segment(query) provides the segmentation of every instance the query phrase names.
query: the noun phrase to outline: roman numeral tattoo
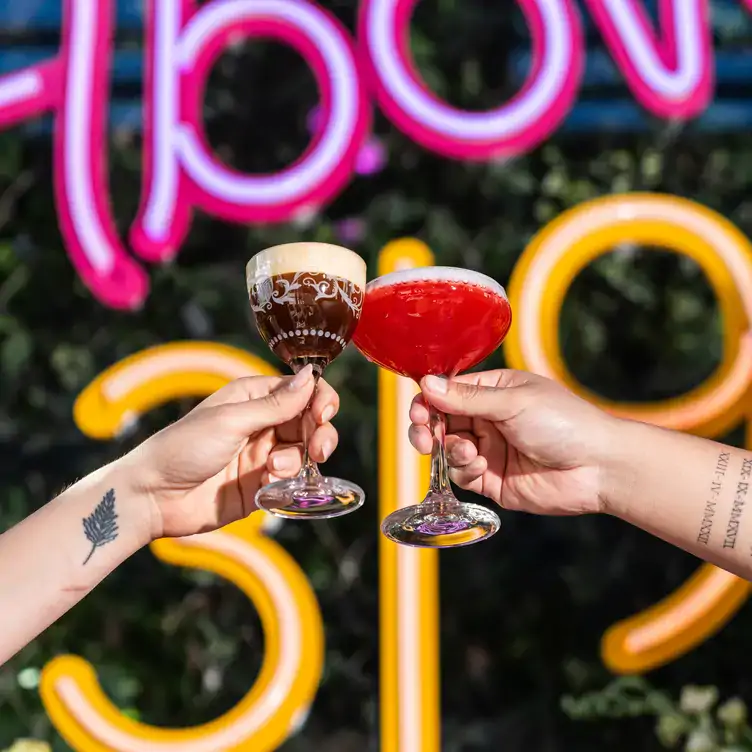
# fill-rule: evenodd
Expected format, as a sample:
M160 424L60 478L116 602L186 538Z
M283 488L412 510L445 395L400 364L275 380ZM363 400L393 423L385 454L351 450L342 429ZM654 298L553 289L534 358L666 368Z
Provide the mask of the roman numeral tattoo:
M730 517L727 527L726 534L723 545L724 548L735 548L737 538L739 530L741 518L746 503L746 499L752 473L752 459L745 459L743 462L739 480L737 484Z
M715 516L716 512L716 507L723 485L723 481L729 466L730 458L730 451L721 451L718 456L716 465L712 477L708 496L706 501L697 541L705 545L709 544Z

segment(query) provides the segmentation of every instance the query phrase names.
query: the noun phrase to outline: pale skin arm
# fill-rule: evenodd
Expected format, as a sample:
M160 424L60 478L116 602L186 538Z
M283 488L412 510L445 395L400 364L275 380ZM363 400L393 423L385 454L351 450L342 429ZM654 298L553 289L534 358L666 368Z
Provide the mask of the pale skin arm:
M330 422L340 405L335 391L321 379L315 392L313 374L309 366L293 377L250 377L234 381L205 400L187 416L153 436L130 453L81 480L0 537L0 614L4 615L0 637L0 666L84 597L117 566L155 538L191 535L210 531L249 515L255 508L253 501L257 489L271 480L294 476L301 468L301 415L310 403L306 419L315 425L308 432L310 457L323 463L336 447L338 436Z
M130 475L116 462L105 467L74 485L0 537L0 612L6 615L0 635L0 665L8 659L79 601L114 569L139 549L150 542L153 525L150 504L132 488ZM116 530L109 535L106 542L94 550L84 532L83 519L89 517L108 492L113 492Z
M752 581L752 515L747 510L752 504L752 453L712 441L631 421L619 421L614 424L613 440L603 459L604 480L603 489L604 511L645 530L701 558Z

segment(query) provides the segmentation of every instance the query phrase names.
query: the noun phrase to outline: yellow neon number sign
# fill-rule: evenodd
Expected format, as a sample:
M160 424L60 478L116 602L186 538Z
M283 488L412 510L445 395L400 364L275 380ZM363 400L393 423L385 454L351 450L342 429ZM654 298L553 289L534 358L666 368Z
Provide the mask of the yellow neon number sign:
M636 193L593 200L570 210L542 230L528 246L516 266L508 289L516 322L505 342L505 354L511 367L528 370L560 380L573 391L614 414L706 436L715 436L741 422L748 411L748 396L752 367L752 244L733 224L714 212L691 201L666 195ZM590 262L625 241L674 250L695 260L706 273L718 299L724 322L724 355L722 363L707 381L683 396L658 403L631 404L608 401L584 389L566 367L558 343L558 322L563 300L575 276ZM638 673L662 665L696 647L726 623L748 596L751 584L711 565L704 565L681 588L655 606L611 627L603 637L602 652L605 664L616 673Z
M440 751L438 596L438 551L400 546L379 535L381 684L380 688L381 752L436 752ZM418 455L407 439L410 405L417 391L415 382L379 368L379 518L383 518L398 508L413 504L422 496L429 481L431 459ZM378 275L404 269L431 265L434 257L426 245L415 239L406 238L391 242L380 251Z
M150 548L157 558L174 565L211 571L236 584L255 603L265 634L265 656L256 683L236 707L212 722L188 729L163 729L142 724L125 717L101 691L93 666L77 656L61 656L46 665L41 678L41 698L54 725L72 747L83 752L218 752L233 750L267 751L276 749L305 716L319 684L323 662L323 624L316 598L306 577L295 561L275 542L263 534L264 515L258 513L215 532L178 539L155 541ZM158 346L132 356L106 370L82 392L73 411L78 427L87 435L101 439L112 438L128 420L168 400L186 396L206 396L236 377L258 374L274 375L277 371L264 361L235 348L212 343L186 342Z

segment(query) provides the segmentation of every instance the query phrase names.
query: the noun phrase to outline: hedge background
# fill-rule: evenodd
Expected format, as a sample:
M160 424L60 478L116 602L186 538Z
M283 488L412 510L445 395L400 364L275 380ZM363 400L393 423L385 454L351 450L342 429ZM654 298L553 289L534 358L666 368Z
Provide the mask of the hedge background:
M299 239L341 242L361 252L375 275L377 251L392 238L413 234L430 244L439 263L479 269L506 283L520 253L537 229L563 210L596 195L647 189L690 197L723 213L749 235L752 231L752 138L743 130L708 136L690 124L651 121L640 135L610 130L582 135L557 134L542 147L511 161L474 165L442 159L409 142L377 111L375 131L386 161L382 170L356 178L336 202L304 222L271 227L235 227L199 214L176 263L150 269L153 290L144 309L132 315L103 309L80 284L63 250L51 193L51 140L20 127L0 134L0 530L10 526L50 499L66 484L113 458L192 406L187 401L150 413L129 436L105 445L84 438L72 423L71 406L78 392L100 371L121 358L156 343L195 337L229 343L268 357L249 317L242 273L246 258L267 245ZM503 531L486 544L441 554L443 748L446 752L661 750L655 717L630 704L632 718L602 719L604 700L579 714L562 698L594 691L600 698L611 679L599 661L599 638L608 625L653 603L679 585L698 565L692 557L610 518L546 519L503 513ZM154 724L192 726L231 708L249 686L259 665L263 640L256 614L239 591L211 576L167 568L145 551L135 556L71 612L0 670L0 747L22 736L47 741L55 751L67 749L51 727L37 695L38 670L58 652L75 652L94 662L109 696L128 713ZM378 749L376 434L376 371L351 349L332 366L327 377L342 394L340 447L326 468L362 483L372 501L356 515L315 525L285 524L276 536L311 576L327 625L326 670L306 727L284 745L283 751L356 752ZM630 246L617 249L581 274L567 298L560 333L568 363L584 384L607 396L635 401L681 394L708 375L720 359L720 320L708 283L692 262ZM306 121L317 99L313 78L296 54L275 44L256 41L227 52L213 74L206 107L211 142L228 163L250 172L279 168L300 153L308 138ZM427 82L450 102L473 109L489 108L513 94L508 57L526 38L515 1L422 0L413 25L413 51ZM716 732L706 709L718 697L752 700L751 610L747 605L721 633L687 656L647 677L665 695L659 733L666 742L688 722L703 726L690 743L695 752ZM126 127L111 132L110 179L113 207L123 237L134 217L140 190L140 135ZM718 50L744 49L752 38L752 19L734 3L715 3L713 18ZM353 30L355 0L329 0L325 3ZM36 33L0 32L0 50L27 43ZM743 707L732 703L721 714L731 726L742 721ZM589 90L589 98L629 97L621 83L615 90ZM119 31L118 46L140 45L140 33ZM717 687L708 693L685 689L681 707L671 705L689 684ZM737 84L718 93L743 100L750 92ZM116 96L136 97L138 90L116 91ZM487 365L503 365L500 352ZM740 430L726 439L739 443Z

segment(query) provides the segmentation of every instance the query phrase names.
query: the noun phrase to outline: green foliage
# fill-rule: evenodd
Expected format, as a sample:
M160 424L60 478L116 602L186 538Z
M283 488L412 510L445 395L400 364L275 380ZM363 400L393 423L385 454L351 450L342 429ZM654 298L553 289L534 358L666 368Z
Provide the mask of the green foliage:
M683 688L678 702L674 702L667 693L656 689L642 677L617 678L602 690L588 693L576 698L568 695L562 699L562 710L574 720L617 719L643 717L655 717L655 735L664 747L670 749L680 748L686 752L744 752L752 750L752 730L748 723L747 705L740 697L733 697L718 705L719 692L717 687L688 685Z
M152 290L144 309L130 315L101 308L77 279L64 252L52 197L51 144L18 129L0 134L0 530L15 524L74 480L120 454L191 407L189 400L155 411L114 442L102 444L81 437L70 415L75 396L97 373L123 357L160 342L196 338L230 343L271 359L250 322L242 272L248 256L267 245L299 239L341 240L345 224L353 235L346 243L365 256L373 277L378 249L395 237L414 234L430 244L439 263L480 269L506 283L522 250L544 223L585 199L621 191L650 189L689 197L719 211L752 235L752 141L749 134L700 137L687 124L654 122L646 135L554 136L546 145L520 158L483 164L461 163L438 157L410 142L377 113L374 130L390 156L384 172L356 179L330 206L283 226L234 226L199 214L176 262L149 268ZM444 752L603 752L653 752L663 747L644 713L586 723L569 719L559 708L560 697L603 686L609 678L599 659L599 640L606 627L664 597L691 573L698 562L667 544L608 518L545 519L502 512L502 531L486 544L441 554L442 719ZM230 585L213 577L162 566L145 550L112 574L98 589L0 670L0 748L22 737L48 741L54 752L66 750L43 711L38 693L39 670L56 654L75 652L94 663L108 697L130 716L161 726L189 726L209 720L233 706L251 685L260 665L264 638L254 607ZM378 747L378 543L375 370L350 348L326 374L341 394L340 443L326 470L361 483L370 499L359 513L331 522L284 524L275 537L300 562L315 587L327 627L325 675L306 725L283 746L284 752L357 752ZM565 302L559 335L567 362L582 381L600 394L627 400L650 400L680 394L703 380L718 363L722 347L718 309L707 282L696 266L660 250L622 246L581 273ZM218 155L238 169L261 173L292 162L307 143L306 116L317 99L312 75L290 51L256 41L229 50L215 68L206 98L207 130ZM455 104L480 111L513 96L502 53L519 43L517 3L438 1L417 4L412 41L417 62L432 87ZM752 700L749 608L744 608L718 636L650 678L668 699L692 682L719 687L720 695ZM137 134L119 130L108 144L113 213L123 238L138 211L141 147ZM355 2L324 3L353 29ZM682 724L698 721L679 707ZM486 365L504 364L499 352ZM713 729L726 729L716 713Z

